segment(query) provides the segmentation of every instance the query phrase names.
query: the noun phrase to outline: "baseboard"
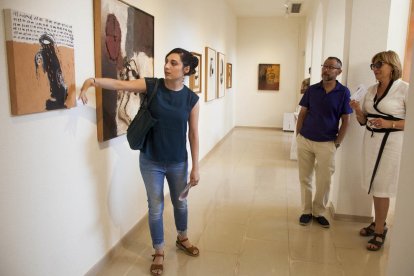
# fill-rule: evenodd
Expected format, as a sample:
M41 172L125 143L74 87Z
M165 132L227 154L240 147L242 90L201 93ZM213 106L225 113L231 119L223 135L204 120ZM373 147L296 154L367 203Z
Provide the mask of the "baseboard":
M335 212L335 209L332 203L331 201L329 208L332 219L341 221L354 222L369 223L373 221L373 217L371 216L362 216L343 214L339 214Z
M281 127L265 127L249 126L244 126L238 125L240 126L236 126L233 128L239 128L254 129L270 130L283 130L283 128Z
M131 234L136 231L142 227L148 227L147 225L148 217L148 213L146 213L123 237L92 267L85 275L86 276L92 276L99 275L104 267L104 266L108 264L108 262L116 256L118 252L121 252L121 249L125 247L122 245L126 242Z

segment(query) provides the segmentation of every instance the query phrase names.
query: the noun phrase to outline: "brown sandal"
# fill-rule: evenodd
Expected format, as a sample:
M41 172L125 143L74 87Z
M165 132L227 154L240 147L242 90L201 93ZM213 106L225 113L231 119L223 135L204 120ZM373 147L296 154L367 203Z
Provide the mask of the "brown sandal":
M151 275L156 276L162 275L163 271L163 264L151 264L150 271ZM156 253L152 255L153 257L153 261L154 261L156 257L162 257L164 261L164 254L163 254Z
M376 251L380 250L383 245L385 241L385 237L386 237L384 233L382 234L374 233L374 237L368 241L367 248L367 250L372 251ZM382 240L377 240L377 238L379 238Z
M371 236L374 236L375 232L375 222L372 222L371 224L366 227L360 229L359 235L367 237ZM384 224L384 233L382 234L386 235L388 230L388 228L386 226L386 221Z
M177 237L176 246L180 249L184 251L184 253L188 255L193 257L197 257L199 254L199 249L197 247L193 246L189 247L184 247L186 246L182 243L188 240L188 238L186 238L182 240L179 239L179 237Z

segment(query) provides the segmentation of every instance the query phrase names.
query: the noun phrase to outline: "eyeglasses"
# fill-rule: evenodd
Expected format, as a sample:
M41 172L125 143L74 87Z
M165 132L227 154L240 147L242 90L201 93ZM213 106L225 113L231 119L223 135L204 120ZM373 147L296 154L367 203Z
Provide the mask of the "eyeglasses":
M330 66L326 65L321 65L322 69L331 70L338 69L342 69L340 67L336 67L332 66L328 65Z
M379 69L385 64L387 63L382 61L378 61L372 64L370 64L370 66L371 70L378 69Z

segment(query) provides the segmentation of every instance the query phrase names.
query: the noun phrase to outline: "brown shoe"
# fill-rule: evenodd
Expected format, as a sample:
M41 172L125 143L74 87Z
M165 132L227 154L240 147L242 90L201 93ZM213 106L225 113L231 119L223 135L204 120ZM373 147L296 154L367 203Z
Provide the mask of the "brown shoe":
M193 246L189 247L184 247L186 246L182 243L188 240L188 238L186 238L182 240L179 239L179 237L177 237L176 246L180 249L184 251L184 253L190 256L195 257L199 256L199 249L197 247Z
M163 264L153 264L155 263L151 264L150 271L151 275L156 276L162 275L163 271ZM155 254L151 255L153 256L153 261L155 261L155 258L158 257L162 257L164 261L164 254L155 253Z

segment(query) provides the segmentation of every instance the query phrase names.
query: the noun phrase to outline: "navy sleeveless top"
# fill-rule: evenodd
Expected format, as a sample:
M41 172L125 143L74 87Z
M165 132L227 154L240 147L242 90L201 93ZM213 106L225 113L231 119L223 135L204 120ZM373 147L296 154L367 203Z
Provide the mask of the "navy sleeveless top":
M199 97L185 85L180 91L173 91L166 88L163 78L160 78L158 88L156 95L152 100L149 107L152 116L158 121L148 133L147 140L141 153L151 160L158 162L173 163L185 162L188 158L186 145L187 137L187 129L189 117L192 109L196 104L199 99ZM145 78L148 96L153 93L156 78Z

